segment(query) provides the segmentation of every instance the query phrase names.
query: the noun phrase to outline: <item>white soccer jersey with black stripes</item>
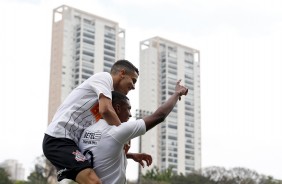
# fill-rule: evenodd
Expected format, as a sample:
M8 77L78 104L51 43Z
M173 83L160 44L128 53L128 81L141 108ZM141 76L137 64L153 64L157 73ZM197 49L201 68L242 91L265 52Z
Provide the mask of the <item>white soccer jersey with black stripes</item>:
M95 121L92 114L90 110L94 105L98 104L98 97L101 93L108 98L112 99L111 91L113 91L113 81L112 77L109 73L105 72L101 72L95 74L85 81L72 91L60 106L54 116L52 120L47 129L46 134L58 138L68 138L73 140L78 144L79 139L84 129L91 125L92 121Z

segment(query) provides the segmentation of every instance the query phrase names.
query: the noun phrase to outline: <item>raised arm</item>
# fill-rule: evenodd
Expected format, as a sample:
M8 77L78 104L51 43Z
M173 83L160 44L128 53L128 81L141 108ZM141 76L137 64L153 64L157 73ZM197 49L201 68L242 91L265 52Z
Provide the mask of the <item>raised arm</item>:
M154 112L153 114L143 118L143 119L145 122L146 127L146 131L150 130L152 128L163 121L164 121L167 116L172 110L176 103L177 103L178 99L180 100L182 95L187 95L188 91L188 89L180 84L181 80L179 80L176 85L174 94Z

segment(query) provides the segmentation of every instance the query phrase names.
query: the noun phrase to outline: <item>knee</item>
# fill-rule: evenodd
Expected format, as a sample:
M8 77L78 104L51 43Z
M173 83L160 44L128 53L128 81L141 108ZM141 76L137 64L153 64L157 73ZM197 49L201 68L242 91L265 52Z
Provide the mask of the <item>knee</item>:
M76 182L80 184L102 184L100 180L96 174L93 169L87 168L88 169L83 169L85 170L80 171L76 177Z

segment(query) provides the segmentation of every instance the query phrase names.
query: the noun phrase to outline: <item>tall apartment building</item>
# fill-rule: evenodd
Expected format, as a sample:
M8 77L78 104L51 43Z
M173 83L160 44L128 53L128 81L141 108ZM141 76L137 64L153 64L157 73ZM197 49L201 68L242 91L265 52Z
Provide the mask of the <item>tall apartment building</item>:
M74 88L96 72L109 71L114 62L119 59L123 59L125 55L125 30L119 27L118 23L111 20L88 13L65 5L63 5L53 10L52 38L51 51L50 82L49 97L49 105L48 122L50 123L57 108L65 98Z
M9 175L9 179L12 180L19 180L23 181L25 178L25 170L22 165L21 163L20 163L16 160L8 159L10 160L5 160L4 162L0 163L0 167L5 169L6 171Z
M200 82L200 55L198 50L185 46L159 37L155 37L150 39L140 42L140 59L139 98L139 109L136 116L141 117L152 112L173 94L177 80L182 79L182 84L188 87L189 91L188 95L182 98L177 104L164 122L149 131L141 137L141 152L152 154L153 159L153 163L151 167L142 169L143 174L156 165L161 171L172 166L173 172L187 174L194 170L200 169L201 165L201 127Z

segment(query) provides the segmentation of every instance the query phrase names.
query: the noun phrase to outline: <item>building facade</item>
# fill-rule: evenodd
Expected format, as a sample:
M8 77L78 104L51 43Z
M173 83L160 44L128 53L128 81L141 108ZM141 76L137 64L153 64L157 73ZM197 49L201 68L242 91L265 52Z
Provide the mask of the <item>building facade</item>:
M22 165L21 163L20 163L16 160L8 159L10 160L5 160L4 162L0 163L0 167L5 169L6 171L9 175L9 179L12 180L17 181L15 180L21 181L25 180L25 170Z
M141 152L151 154L153 158L153 164L148 168L142 169L142 173L146 173L147 170L155 166L162 170L172 167L173 172L184 175L201 168L201 110L200 87L200 54L198 50L158 37L156 37L140 42L140 60L139 99L139 108L136 116L140 117L153 112L174 92L176 82L182 78L181 84L185 85L189 90L188 95L182 98L177 104L164 122L149 131L141 137Z
M48 123L50 123L54 114L61 103L72 90L96 72L109 71L114 62L125 57L125 30L119 27L118 23L74 8L64 5L63 5L53 10L52 38L51 51L50 80L49 97Z

